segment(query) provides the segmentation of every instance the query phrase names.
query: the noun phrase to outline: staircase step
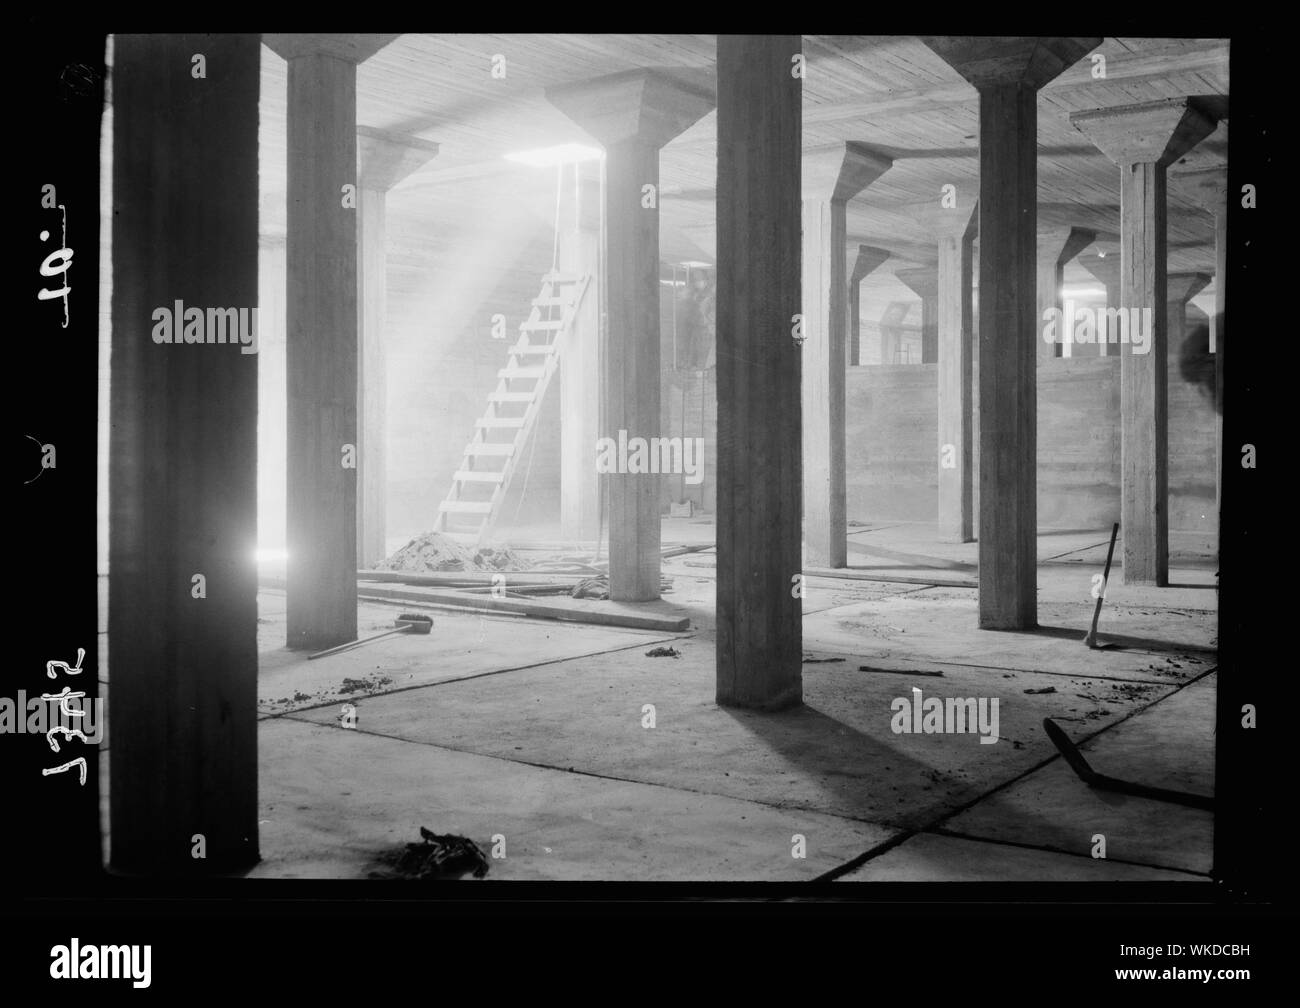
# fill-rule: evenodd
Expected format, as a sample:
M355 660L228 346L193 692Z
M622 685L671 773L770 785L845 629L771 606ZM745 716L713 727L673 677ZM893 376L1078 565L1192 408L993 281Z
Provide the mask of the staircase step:
M561 272L549 272L543 276L543 282L554 284L561 284L576 283L581 279L581 275L560 273Z
M527 355L545 355L554 354L556 350L556 346L549 344L517 344L510 349L510 353L518 356Z
M544 376L546 372L545 367L533 367L529 368L503 369L498 372L498 378L513 378L517 379L530 378L540 378Z
M521 331L557 331L563 328L564 324L562 320L542 320L540 321L527 321L523 323L519 327Z
M488 398L489 402L500 402L531 403L535 398L535 393L511 392L492 392Z
M533 306L541 307L550 306L562 306L567 304L570 299L562 297L540 297L535 299L531 302Z
M472 470L458 470L454 475L454 480L462 482L490 482L501 483L504 477L504 472L498 471Z
M515 448L513 443L495 443L479 442L468 445L465 454L469 456L509 456L514 454Z
M492 502L483 502L443 501L438 508L442 512L460 514L490 514L493 507Z
M489 417L476 420L476 427L483 429L521 429L524 425L524 418L520 417Z

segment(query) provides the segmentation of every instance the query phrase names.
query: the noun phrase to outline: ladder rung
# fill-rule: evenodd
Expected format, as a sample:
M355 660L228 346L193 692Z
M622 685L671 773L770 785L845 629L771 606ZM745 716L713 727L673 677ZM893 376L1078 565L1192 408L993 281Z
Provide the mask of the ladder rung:
M569 299L561 297L538 297L531 302L533 306L541 307L550 306L559 306L567 304Z
M547 344L517 344L510 349L510 353L518 356L527 355L546 355L553 354L557 348L553 345Z
M465 514L489 514L494 506L489 502L483 502L443 501L438 509L443 512Z
M581 279L581 275L570 274L566 274L558 272L549 272L542 277L544 282L553 284L558 283L576 283Z
M524 419L521 417L491 417L476 419L476 427L487 429L497 428L508 429L518 429L524 427Z
M539 321L527 321L521 324L519 328L523 331L557 331L563 328L564 324L562 320L541 320Z
M454 473L454 480L462 482L490 482L501 483L504 477L504 472L498 471L474 470L460 470Z
M479 442L467 446L465 455L470 456L511 456L514 452L514 445L510 443L499 443Z
M502 369L498 373L498 378L540 378L544 376L546 369L542 367L535 367L531 368Z
M488 396L489 402L500 402L531 403L535 398L535 393L511 392L493 392Z

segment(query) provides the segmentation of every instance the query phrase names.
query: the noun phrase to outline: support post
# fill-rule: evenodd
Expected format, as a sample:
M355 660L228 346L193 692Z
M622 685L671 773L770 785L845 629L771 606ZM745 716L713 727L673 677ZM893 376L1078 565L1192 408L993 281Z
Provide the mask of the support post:
M1036 367L1040 337L1035 286L1037 211L1037 91L1102 42L1101 38L987 38L926 37L922 40L979 91L980 136L979 431L980 444L979 625L985 629L1030 629L1036 626Z
M111 861L120 872L207 874L245 869L258 861L256 528L257 372L254 313L258 303L258 35L116 35L113 74L113 251L108 660L112 681L112 746L110 770ZM191 77L191 56L200 50L219 74L198 81ZM203 836L205 858L192 857L195 834ZM76 788L76 767L54 780ZM75 746L66 746L56 763L69 759Z
M861 143L847 142L805 151L802 168L802 295L804 338L802 346L805 561L812 566L839 568L847 566L846 480L845 473L845 296L847 281L845 246L847 202L886 171L893 162Z
M605 365L605 435L620 444L660 437L659 228L659 149L714 108L714 97L704 79L649 70L636 70L546 90L546 99L600 142L605 148L605 302L608 314ZM609 506L610 599L614 601L648 601L660 597L660 498L658 473L615 473L606 474Z
M802 703L801 374L804 352L792 337L793 317L801 312L801 79L791 76L792 57L801 54L802 36L718 36L717 299L718 484L717 565L717 703L728 706L778 709Z
M1119 166L1121 218L1121 306L1129 318L1130 342L1121 344L1121 518L1124 584L1168 585L1167 291L1166 287L1167 167L1215 130L1214 120L1189 99L1182 98L1070 114L1071 123ZM1135 340L1140 325L1145 339Z

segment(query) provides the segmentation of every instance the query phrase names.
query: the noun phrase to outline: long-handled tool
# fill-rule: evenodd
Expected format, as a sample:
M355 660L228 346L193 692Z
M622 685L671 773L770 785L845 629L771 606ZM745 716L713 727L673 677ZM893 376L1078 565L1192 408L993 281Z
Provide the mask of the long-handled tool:
M1048 736L1077 776L1092 788L1117 792L1211 811L1215 810L1215 800L1210 797L1124 781L1094 771L1063 730L1049 718L1042 722Z
M1097 596L1091 627L1084 639L1084 643L1090 648L1096 649L1098 647L1096 636L1098 622L1109 578L1115 545L1120 524L1116 522L1113 526L1103 577L1101 589Z
M312 660L342 652L381 638L400 633L431 634L433 623L431 617L420 614L403 613L397 616L395 629L340 645L309 655L307 659Z

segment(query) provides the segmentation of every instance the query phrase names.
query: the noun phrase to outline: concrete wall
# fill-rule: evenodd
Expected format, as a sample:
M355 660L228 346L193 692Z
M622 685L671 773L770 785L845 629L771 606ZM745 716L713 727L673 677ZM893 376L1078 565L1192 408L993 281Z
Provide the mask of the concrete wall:
M846 376L848 518L863 521L937 519L937 368L934 364L849 368ZM1098 529L1118 519L1120 467L1119 408L1119 358L1056 358L1038 370L1038 510L1040 527ZM1169 505L1171 530L1214 533L1214 410L1204 383L1214 372L1201 315L1192 310L1186 339L1169 352Z

